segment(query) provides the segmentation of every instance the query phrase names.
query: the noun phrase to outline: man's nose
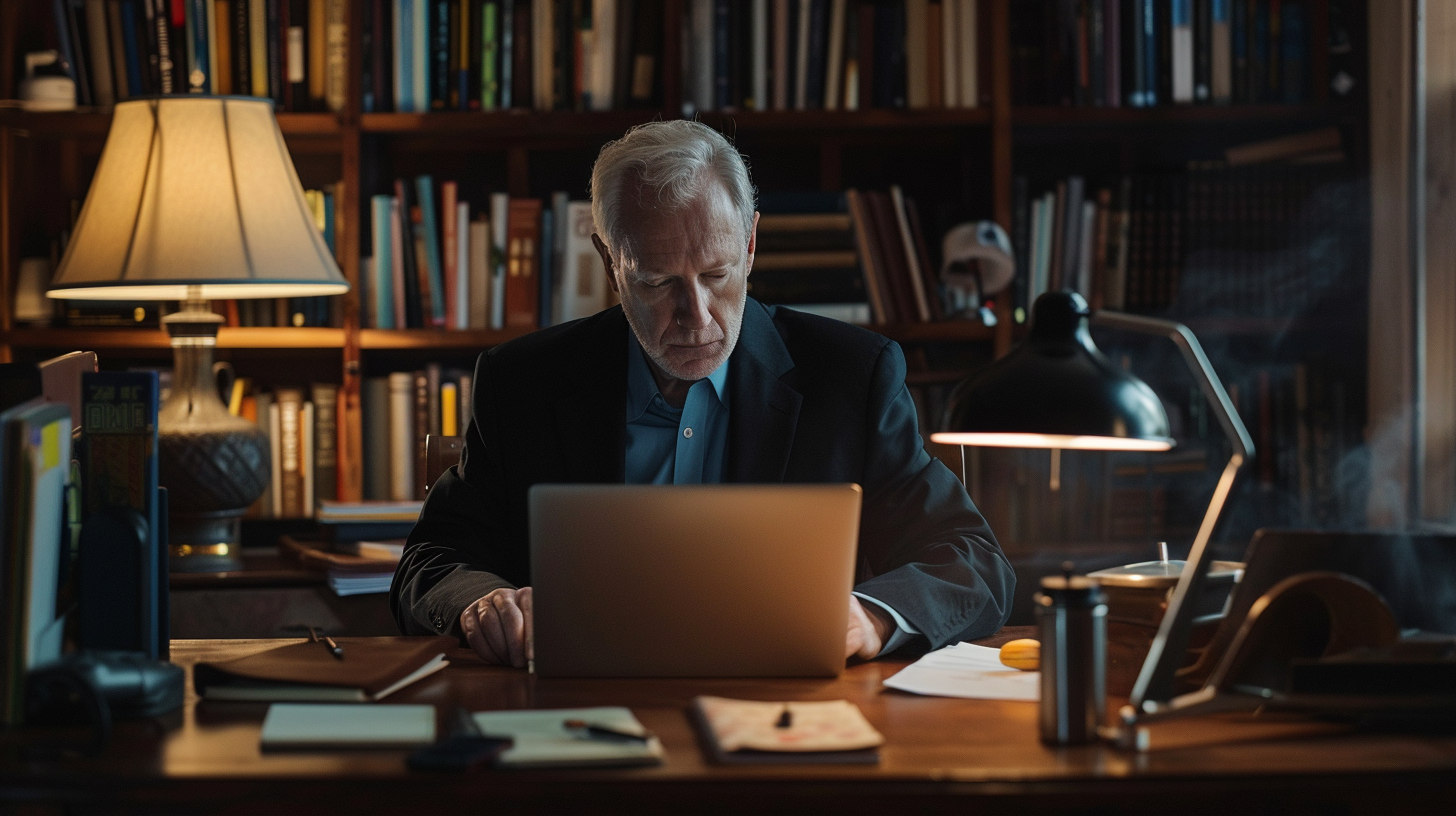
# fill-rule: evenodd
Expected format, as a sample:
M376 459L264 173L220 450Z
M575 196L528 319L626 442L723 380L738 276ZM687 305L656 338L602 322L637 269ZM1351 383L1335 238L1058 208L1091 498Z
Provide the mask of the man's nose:
M712 321L708 309L708 294L700 284L694 282L684 287L676 308L675 321L679 326L689 329L698 329L706 327Z

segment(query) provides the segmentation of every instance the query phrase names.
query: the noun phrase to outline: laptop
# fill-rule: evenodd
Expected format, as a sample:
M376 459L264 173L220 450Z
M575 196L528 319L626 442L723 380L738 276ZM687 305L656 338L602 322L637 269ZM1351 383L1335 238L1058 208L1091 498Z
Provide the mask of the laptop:
M534 671L542 677L652 676L665 677L835 677L843 670L849 599L853 582L862 492L855 484L801 485L541 485L532 487L528 496L533 597Z

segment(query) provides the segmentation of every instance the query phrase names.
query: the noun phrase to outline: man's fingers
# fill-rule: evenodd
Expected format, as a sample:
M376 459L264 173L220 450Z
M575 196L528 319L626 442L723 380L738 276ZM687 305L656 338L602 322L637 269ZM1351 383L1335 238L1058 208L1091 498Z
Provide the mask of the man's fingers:
M499 659L483 635L477 603L467 607L461 615L461 629L468 643L472 649L480 658L488 663L500 663Z
M493 593L485 598L485 604L486 608L482 617L482 624L483 632L492 649L497 656L497 662L502 665L511 665L508 635L504 625L502 610L503 600L499 593Z
M526 587L517 591L516 599L524 618L524 645L526 661L534 660L533 600L532 587Z
M525 666L524 635L524 619L522 611L513 598L504 598L496 605L497 613L500 619L500 627L510 665L520 668Z

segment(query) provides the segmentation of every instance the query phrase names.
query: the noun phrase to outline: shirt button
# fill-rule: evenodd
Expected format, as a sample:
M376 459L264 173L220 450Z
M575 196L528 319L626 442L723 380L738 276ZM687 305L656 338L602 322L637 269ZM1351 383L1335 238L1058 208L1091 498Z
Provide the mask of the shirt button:
M693 429L690 427L688 427L683 429L683 436L688 439L692 438L693 434Z

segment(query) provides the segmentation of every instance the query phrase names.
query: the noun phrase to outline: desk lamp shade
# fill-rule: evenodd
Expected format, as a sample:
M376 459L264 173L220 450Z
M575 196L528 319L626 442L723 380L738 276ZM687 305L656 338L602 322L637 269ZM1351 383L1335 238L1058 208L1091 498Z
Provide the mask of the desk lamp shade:
M268 439L253 422L231 415L220 400L213 377L212 358L221 317L208 310L209 299L324 296L343 293L349 288L318 231L267 99L186 95L128 101L115 106L111 128L82 212L48 294L56 298L124 300L181 300L183 309L164 318L174 352L173 387L158 413L159 480L168 490L168 541L174 570L197 571L237 568L241 516L268 486L271 472ZM284 445L296 457L298 447Z
M179 96L128 101L116 105L111 128L88 195L48 294L57 298L120 300L164 300L296 297L341 294L349 288L315 224L268 100L237 97Z
M1089 308L1079 293L1051 291L1036 300L1028 337L1004 358L961 385L952 396L942 429L931 435L932 441L944 444L1028 448L1161 451L1172 447L1167 416L1154 392L1139 379L1116 367L1095 347L1087 328Z

